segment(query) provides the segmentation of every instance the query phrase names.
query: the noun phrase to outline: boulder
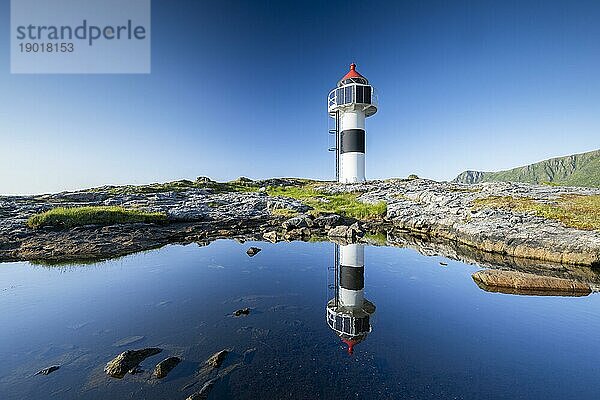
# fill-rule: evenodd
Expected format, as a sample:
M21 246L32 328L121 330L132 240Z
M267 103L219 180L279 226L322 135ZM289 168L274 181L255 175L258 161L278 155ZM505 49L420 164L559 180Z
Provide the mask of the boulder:
M181 358L174 356L167 358L156 365L153 371L152 375L156 378L161 379L167 376L170 372L172 370L181 362Z
M328 229L330 229L336 226L343 224L343 218L339 215L335 214L331 214L329 215L325 215L317 217L314 221L313 221L315 225L321 228Z
M242 316L246 316L249 315L250 311L250 308L246 307L246 308L239 309L234 312L233 315L236 317Z
M331 228L328 232L328 236L336 238L341 238L353 240L364 235L364 231L361 228L357 222L351 226L341 225Z
M53 372L59 369L60 367L60 365L53 365L51 366L38 371L35 375L48 375Z
M136 368L142 361L149 357L159 353L163 350L159 348L144 348L146 349L132 350L128 350L118 355L112 360L108 362L104 369L104 370L109 376L121 379L131 370Z
M311 235L311 231L309 228L303 227L303 228L289 230L289 231L285 232L284 237L287 240L300 240L309 238Z
M217 368L221 366L222 363L230 351L226 349L220 351L215 353L207 359L206 364L207 365L213 368Z
M304 228L311 228L314 224L313 219L306 215L299 215L301 216L294 217L287 220L282 223L282 227L287 230L290 230Z
M250 247L246 252L248 256L252 257L256 255L257 253L261 251L261 249L257 247Z

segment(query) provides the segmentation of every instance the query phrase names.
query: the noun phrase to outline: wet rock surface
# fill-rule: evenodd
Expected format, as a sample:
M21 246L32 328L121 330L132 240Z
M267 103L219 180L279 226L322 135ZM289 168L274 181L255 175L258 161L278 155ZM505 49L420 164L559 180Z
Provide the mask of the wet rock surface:
M217 380L216 378L208 381L204 383L200 390L199 390L186 398L186 400L206 400L215 383Z
M592 291L589 285L583 282L555 277L542 276L534 274L513 271L499 270L484 270L476 272L472 275L473 280L483 289L487 291L498 292L510 294L539 295L547 296L552 295L575 296L584 296L590 294Z
M473 207L474 200L494 196L526 197L549 203L566 194L592 195L600 193L599 189L557 187L498 182L472 185L416 179L408 180L393 179L346 185L329 182L318 183L316 189L326 193L358 192L360 201L367 203L387 202L386 218L375 221L356 221L332 214L315 216L306 213L311 209L297 200L279 196L269 196L265 190L254 192L221 192L209 189L192 188L184 190L149 193L119 194L109 187L83 191L34 196L0 196L0 261L37 260L51 263L112 258L173 243L204 243L221 238L265 239L274 242L282 240L307 240L315 235L350 242L361 240L368 232L385 232L389 235L407 232L434 240L445 240L467 246L479 252L569 264L600 265L600 232L579 230L567 227L558 221L511 210ZM169 224L134 224L103 226L83 226L67 230L27 228L26 221L31 215L57 207L95 206L116 205L148 211L164 212L168 216ZM255 182L260 187L298 184L293 180L281 178ZM299 213L298 217L284 218L276 210L285 210Z
M153 371L152 376L158 379L164 378L181 362L181 358L174 356L167 358L160 362L156 365Z
M248 256L252 257L259 253L261 250L260 248L256 247L251 247L245 252L249 255Z
M48 375L53 372L58 371L56 370L60 369L60 365L53 365L38 371L38 372L35 373L35 375Z
M144 348L146 349L132 350L128 350L123 352L107 363L104 370L108 376L121 379L130 371L136 372L138 365L147 358L159 353L163 350L159 348Z
M236 317L242 316L246 316L249 315L250 311L250 308L246 307L246 308L239 309L234 312L233 315Z
M209 357L200 369L195 375L193 380L180 390L185 391L200 386L199 389L186 398L195 400L202 399L206 399L216 383L238 368L242 367L246 364L248 352L253 353L256 349L249 349L240 357L234 362L226 366L223 365L224 361L231 352L228 348L215 353Z
M208 360L207 358L206 365L207 365L213 368L217 368L221 366L222 363L225 359L229 353L229 350L225 349L213 354Z

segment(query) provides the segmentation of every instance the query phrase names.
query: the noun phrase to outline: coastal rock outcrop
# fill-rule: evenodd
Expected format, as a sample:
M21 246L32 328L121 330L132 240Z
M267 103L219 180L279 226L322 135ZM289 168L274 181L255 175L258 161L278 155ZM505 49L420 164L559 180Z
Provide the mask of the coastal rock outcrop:
M191 186L191 182L177 182L165 188L155 185L144 190L134 187L104 187L83 191L34 196L0 196L0 261L37 260L48 262L95 260L120 256L173 243L206 243L218 238L265 239L274 242L282 240L307 240L314 235L353 241L360 240L366 232L405 233L457 243L481 252L567 264L600 265L600 231L591 229L577 229L542 214L515 208L492 207L481 202L486 199L505 198L529 199L537 205L553 205L564 196L600 196L600 189L545 186L519 183L496 182L471 185L422 179L394 179L353 184L329 182L311 183L311 191L324 198L329 195L352 194L362 203L373 204L385 203L385 217L374 220L361 220L358 226L350 225L356 221L342 215L317 213L305 214L310 208L300 200L279 196L270 196L268 190L257 191L261 188L304 185L305 180L278 178L264 181L239 181L237 189L203 179L199 187ZM27 228L27 219L33 215L57 207L106 206L113 205L153 212L162 212L168 216L167 224L139 223L104 226L88 225L69 229ZM283 220L294 212L301 215Z
M513 271L499 270L484 270L476 272L472 275L473 280L483 289L487 291L499 292L511 294L541 295L584 296L593 292L588 284L578 281L560 278Z
M141 362L147 358L160 353L163 349L152 347L154 348L148 348L136 350L128 350L123 352L107 363L104 370L108 376L121 379L130 371L135 369Z
M175 356L171 356L163 360L156 365L153 371L152 376L158 379L161 379L165 377L181 362L181 358Z

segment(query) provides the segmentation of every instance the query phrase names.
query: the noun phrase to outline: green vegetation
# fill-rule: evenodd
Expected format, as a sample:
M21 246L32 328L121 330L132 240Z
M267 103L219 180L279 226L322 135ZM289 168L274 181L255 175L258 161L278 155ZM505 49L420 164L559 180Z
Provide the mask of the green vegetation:
M477 193L482 191L482 188L478 187L463 187L453 186L449 186L448 189L451 192L470 193Z
M67 228L78 226L94 224L105 225L142 222L147 223L161 223L166 222L166 215L163 213L154 213L146 212L135 209L127 209L122 207L110 206L85 206L87 207L59 208L55 208L39 214L34 215L27 220L27 225L32 228L37 228L45 226L49 226Z
M299 213L296 211L290 209L286 209L282 208L283 209L276 209L272 211L272 214L282 216L287 218L291 218L297 216L298 216Z
M584 230L600 230L600 195L564 195L552 203L542 203L530 198L517 198L508 196L504 197L491 197L474 200L474 207L479 208L486 207L507 209L519 212L533 212L537 215L545 218L557 220L569 227Z
M333 213L359 219L375 219L380 218L386 214L388 205L384 202L380 202L376 204L369 204L361 202L357 199L360 193L346 193L330 194L322 192L316 190L312 184L307 184L302 186L294 186L268 187L267 193L272 196L283 196L296 199L313 208L312 213L316 214L329 213Z
M517 182L552 185L590 187L600 187L600 150L596 150L585 153L555 158L524 166L504 171L494 172L487 172L467 171L460 174L455 180L456 182L467 183L474 183L498 181Z
M373 244L379 246L383 246L387 245L387 234L386 234L382 232L378 232L376 233L367 233L364 235L364 239L365 239L371 244Z
M540 183L543 185L557 187L557 186L561 186L561 185L555 182L544 181Z
M165 192L178 192L196 188L199 189L211 189L215 192L254 192L259 190L259 185L250 180L244 179L239 179L228 182L219 182L200 180L195 181L185 180L181 180L163 183L156 183L145 185L133 185L115 186L91 189L92 192L105 191L112 195L135 194L145 194Z

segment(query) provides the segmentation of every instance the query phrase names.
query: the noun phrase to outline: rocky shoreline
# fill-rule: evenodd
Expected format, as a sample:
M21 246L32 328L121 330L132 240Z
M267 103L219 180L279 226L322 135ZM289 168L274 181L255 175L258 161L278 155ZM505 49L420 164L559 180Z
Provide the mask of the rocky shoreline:
M469 185L420 179L372 181L362 184L345 185L329 182L315 182L314 186L320 193L334 194L350 192L361 193L357 200L367 203L385 202L388 206L385 218L359 221L334 214L313 216L309 212L311 208L295 198L267 195L266 186L300 185L297 179L272 179L252 182L256 191L226 191L202 188L144 193L122 193L112 187L37 196L0 196L0 262L26 260L53 263L72 262L113 258L174 243L204 243L221 238L230 238L278 241L283 240L308 240L312 237L334 238L348 242L368 239L369 233L385 237L389 245L406 245L393 238L416 236L419 242L445 242L444 248L461 248L462 253L472 253L474 260L507 257L573 265L600 266L600 232L570 228L555 220L548 219L529 213L496 208L474 207L476 199L505 196L526 197L545 202L552 202L562 195L599 195L599 189L542 186L512 183L488 183ZM29 216L57 207L99 206L114 205L167 214L168 224L122 224L106 226L89 225L68 229L45 228L33 229L26 226Z

